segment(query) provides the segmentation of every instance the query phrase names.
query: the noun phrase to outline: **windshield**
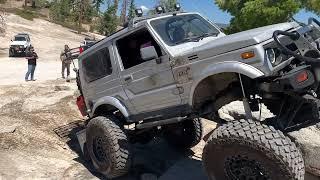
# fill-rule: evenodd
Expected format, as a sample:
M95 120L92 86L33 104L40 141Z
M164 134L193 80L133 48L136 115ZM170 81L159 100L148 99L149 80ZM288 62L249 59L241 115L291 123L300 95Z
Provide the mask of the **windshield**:
M180 44L186 42L194 41L198 41L206 37L211 36L216 36L221 32L217 29L199 15L195 14L188 14L186 15L172 16L165 18L151 21L151 25L155 30L167 44L171 46Z
M26 41L25 37L20 36L16 36L14 39L14 41Z

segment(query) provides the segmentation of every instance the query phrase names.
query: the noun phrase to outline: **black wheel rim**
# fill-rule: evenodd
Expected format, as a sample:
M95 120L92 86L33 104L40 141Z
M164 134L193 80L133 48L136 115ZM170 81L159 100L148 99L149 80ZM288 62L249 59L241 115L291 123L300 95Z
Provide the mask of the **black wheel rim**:
M226 159L225 164L225 172L229 180L269 180L271 179L268 172L267 171L263 166L262 164L255 160L252 160L245 156L239 156L241 155L236 156L231 156Z
M95 156L98 161L103 162L107 161L107 157L108 158L106 153L105 146L106 142L104 141L102 137L96 137L95 139L94 137L93 144L93 152Z

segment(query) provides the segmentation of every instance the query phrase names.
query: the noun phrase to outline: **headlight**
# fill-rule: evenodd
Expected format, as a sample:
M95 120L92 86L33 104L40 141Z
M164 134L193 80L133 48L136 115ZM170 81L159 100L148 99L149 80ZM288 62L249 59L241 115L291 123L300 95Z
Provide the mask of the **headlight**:
M268 48L270 49L266 49L266 52L265 50L267 58L271 63L273 65L275 65L276 61L276 57L274 49Z
M21 44L20 48L24 48L23 44L22 46Z

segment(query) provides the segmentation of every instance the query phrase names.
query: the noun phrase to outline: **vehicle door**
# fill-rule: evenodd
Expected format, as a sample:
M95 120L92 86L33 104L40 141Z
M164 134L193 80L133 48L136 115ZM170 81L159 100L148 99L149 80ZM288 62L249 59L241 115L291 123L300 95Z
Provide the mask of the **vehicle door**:
M121 82L126 93L134 106L137 113L150 112L167 108L181 105L181 99L173 75L168 56L154 39L146 27L143 27L119 38L114 41L114 46L116 47L121 69L120 76L121 74ZM156 51L156 55L157 57L146 60L141 55L141 50L144 48L148 48Z
M111 43L107 44L104 44L92 50L86 54L84 56L79 63L83 72L80 75L81 85L87 107L92 108L92 106L96 101L105 96L113 96L113 97L117 96L126 97L126 96L121 86L117 62L113 60L113 53Z

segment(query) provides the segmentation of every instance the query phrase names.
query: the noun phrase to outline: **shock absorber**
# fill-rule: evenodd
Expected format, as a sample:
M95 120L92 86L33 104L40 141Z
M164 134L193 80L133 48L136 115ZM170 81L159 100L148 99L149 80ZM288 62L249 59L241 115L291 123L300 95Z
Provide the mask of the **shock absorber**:
M245 94L243 82L241 76L241 74L237 74L239 75L239 79L240 83L243 96L243 98L242 99L245 112L247 120L248 119L253 119L252 113L249 103L248 99L246 98L246 94Z

